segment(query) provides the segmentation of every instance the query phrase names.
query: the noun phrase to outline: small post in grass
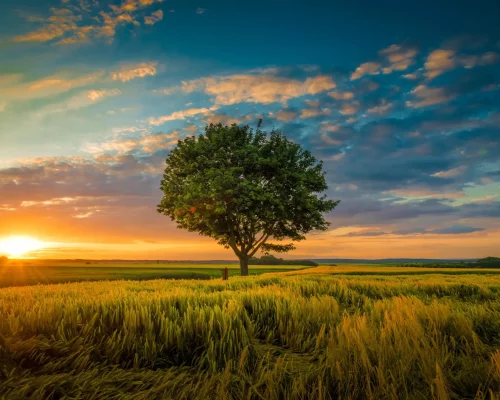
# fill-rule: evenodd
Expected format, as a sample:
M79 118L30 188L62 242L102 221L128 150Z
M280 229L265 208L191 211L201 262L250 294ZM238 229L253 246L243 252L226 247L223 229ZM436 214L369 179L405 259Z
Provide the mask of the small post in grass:
M223 269L221 269L222 273L222 280L228 280L228 268L226 267Z

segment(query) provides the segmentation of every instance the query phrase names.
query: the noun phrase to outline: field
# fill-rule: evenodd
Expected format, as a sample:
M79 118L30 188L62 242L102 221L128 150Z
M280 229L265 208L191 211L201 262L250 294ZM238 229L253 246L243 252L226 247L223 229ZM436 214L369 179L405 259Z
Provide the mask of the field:
M0 268L0 288L4 287L75 282L109 280L140 280L163 279L200 279L205 280L215 278L220 278L222 274L221 269L228 267L230 276L239 275L239 264L188 264L184 263L174 264L168 264L120 262L94 262L90 265L83 262L66 262L68 263L28 264L8 265ZM287 266L253 266L249 272L254 275L270 272L283 272L305 268L301 266Z
M246 277L233 277L229 280L123 280L0 288L0 398L15 399L319 399L500 399L500 270L434 270L372 266L324 266L316 268Z
M83 261L47 262L28 261L13 263L7 266L0 266L0 289L5 287L90 281L113 280L141 280L164 279L199 279L204 280L221 278L221 269L228 267L230 277L239 275L239 265L234 263L219 264L185 263L172 263L158 264L154 262L93 262L89 264ZM500 269L474 268L450 268L442 269L419 267L400 267L395 265L351 264L342 264L335 266L324 265L322 273L357 275L382 275L445 274L491 274L500 273ZM276 272L291 272L302 270L309 274L309 269L303 266L283 265L268 266L264 265L252 265L249 271L251 275Z

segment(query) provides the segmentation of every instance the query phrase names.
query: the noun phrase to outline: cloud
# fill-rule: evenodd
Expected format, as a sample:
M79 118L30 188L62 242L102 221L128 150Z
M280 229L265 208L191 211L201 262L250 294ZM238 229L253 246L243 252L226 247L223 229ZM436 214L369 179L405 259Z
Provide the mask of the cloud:
M20 82L20 78L9 82L5 81L0 77L0 87L1 91L0 97L4 97L8 99L19 100L33 99L47 97L57 95L71 90L77 88L90 85L99 81L104 74L103 70L90 74L72 77L67 73L63 72L45 77L34 81Z
M127 65L122 67L117 71L112 73L111 76L113 80L119 80L123 82L127 82L131 80L139 78L143 78L147 76L152 76L156 75L157 71L156 67L157 63L149 62L144 62L139 64L131 65Z
M459 61L461 65L468 69L473 68L477 66L483 66L497 63L500 59L499 54L494 52L488 52L483 54L477 55L464 55L460 57Z
M95 154L101 154L107 152L122 154L138 151L144 154L150 154L173 147L177 143L180 138L180 130L175 130L167 133L145 134L138 138L117 139L100 143L92 143L87 145L86 151Z
M208 108L193 108L185 110L175 112L171 114L154 118L155 117L149 118L148 123L151 125L159 126L166 122L176 120L183 120L187 117L192 117L201 114L207 114L218 109L219 108L215 106Z
M327 108L320 109L318 108L311 108L309 109L304 109L301 111L300 118L311 118L319 116L324 116L329 115L331 114L331 110Z
M352 92L341 92L333 91L328 93L330 96L337 100L350 100L354 98L354 93Z
M406 103L411 107L419 108L446 102L454 97L454 96L449 93L446 88L440 87L429 87L425 85L418 85L411 93L420 100L416 101L417 102L410 101Z
M465 197L465 193L462 191L447 192L443 191L437 191L427 188L406 188L404 189L398 189L390 190L383 193L385 193L394 195L398 197L405 198L415 198L438 199L454 199L461 198Z
M495 52L487 52L483 54L459 54L456 50L450 49L438 49L431 52L428 56L424 65L425 71L426 69L425 75L427 78L432 79L444 73L461 66L469 69L478 66L483 66L493 64L500 60L500 56Z
M355 114L358 110L358 105L356 104L346 104L341 106L340 111L343 115L350 115Z
M342 236L351 237L375 237L380 236L387 235L387 233L382 231L367 231L363 230L363 231L354 232L350 232Z
M99 90L90 90L82 92L62 102L51 104L41 108L34 112L34 116L43 117L49 114L64 112L75 110L93 105L94 104L101 101L105 98L120 95L121 91L117 89L103 89Z
M419 75L416 73L412 73L408 74L404 74L403 77L407 79L412 80L418 79Z
M426 71L425 75L429 78L433 78L447 71L455 68L457 64L455 57L457 53L453 50L438 49L438 50L433 51L428 55L427 60L424 65Z
M475 198L470 200L471 203L489 203L496 202L497 200L498 195L490 195L479 198Z
M356 80L366 75L376 75L380 74L380 72L381 64L376 62L367 62L360 65L360 66L356 68L355 72L352 73L350 79L352 80Z
M443 178L451 178L456 177L462 174L467 170L467 166L465 165L463 166L462 166L451 169L444 171L440 171L433 174L431 175L433 176Z
M162 10L158 10L154 12L149 16L145 16L144 19L144 21L146 25L152 25L162 20L163 20L163 12Z
M247 122L251 121L255 117L252 115L248 115L240 117L236 117L228 115L220 114L208 114L204 120L205 123L210 124L210 123L215 124L229 125L236 124L238 125Z
M491 178L488 177L484 177L480 179L481 183L484 184L489 184L494 182L495 181Z
M269 114L271 118L274 118L280 121L285 122L290 122L296 119L298 115L297 112L286 110L282 110L277 112L276 113L272 112Z
M109 5L111 11L107 12L99 9L99 5L97 1L88 4L82 7L83 3L79 6L68 3L62 8L50 7L50 14L47 18L32 16L28 17L28 21L39 23L41 27L28 33L16 36L12 40L16 42L51 42L56 41L57 44L75 44L87 42L94 38L107 38L111 40L115 34L117 26L129 24L136 26L140 25L137 14L138 11L162 0L125 0L119 5ZM150 17L145 17L145 22L157 20L160 16L158 11Z
M109 5L116 14L128 13L136 11L154 4L154 3L161 2L164 0L124 0L119 6L113 5Z
M121 94L121 91L117 89L105 89L103 90L90 90L87 92L87 96L89 100L94 101L98 100L104 97L113 96L115 96Z
M22 207L44 206L50 206L64 204L70 203L74 202L78 200L78 197L64 197L60 198L55 198L47 200L41 201L22 201L20 205Z
M196 10L196 14L204 14L206 11L206 9L202 8L197 8Z
M181 85L165 89L158 91L167 94L171 94L177 91L182 91L186 93L190 93L196 91L203 91L213 98L215 104L222 105L231 105L245 102L267 104L278 102L283 103L291 99L307 95L314 95L334 88L336 84L329 75L319 75L307 78L303 81L269 74L257 75L239 74L227 76L203 78L190 81L183 81Z
M429 232L429 233L440 234L463 234L476 232L486 230L483 228L478 228L469 226L461 225L453 225L448 227L437 229L430 231Z
M405 48L399 45L393 44L387 48L380 51L380 54L384 56L388 60L390 64L382 69L383 74L388 74L397 71L405 71L408 67L414 63L415 56L417 55L417 51L412 48Z
M367 111L369 113L383 115L387 114L391 109L392 108L392 104L387 101L388 100L382 99L378 105L368 108Z

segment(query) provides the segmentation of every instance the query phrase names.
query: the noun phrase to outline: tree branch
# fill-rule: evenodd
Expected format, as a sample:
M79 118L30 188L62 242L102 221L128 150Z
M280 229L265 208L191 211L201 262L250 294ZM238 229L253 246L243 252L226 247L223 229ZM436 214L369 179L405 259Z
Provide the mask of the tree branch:
M265 234L265 232L261 238L260 238L255 247L250 254L250 257L252 257L259 249L265 242L268 238L269 238L270 234Z
M238 257L239 258L241 258L241 252L236 245L236 243L234 238L231 234L231 236L228 241L228 243Z

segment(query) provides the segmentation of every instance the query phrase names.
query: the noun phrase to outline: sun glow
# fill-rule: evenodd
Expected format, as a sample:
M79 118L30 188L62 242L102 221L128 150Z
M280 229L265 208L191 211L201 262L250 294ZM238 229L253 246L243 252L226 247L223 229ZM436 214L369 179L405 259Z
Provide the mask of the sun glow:
M4 253L11 257L21 257L35 250L38 250L44 247L46 245L44 243L34 238L25 236L13 236L2 240L0 240L0 254Z

